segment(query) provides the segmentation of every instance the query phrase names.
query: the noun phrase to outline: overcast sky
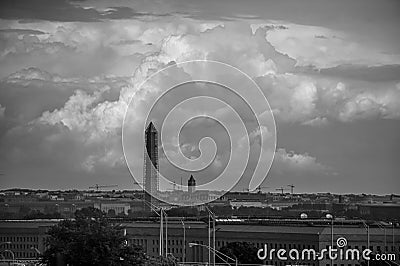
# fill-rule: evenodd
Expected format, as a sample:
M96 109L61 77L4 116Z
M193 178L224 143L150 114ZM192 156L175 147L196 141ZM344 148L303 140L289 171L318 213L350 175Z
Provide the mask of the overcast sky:
M278 187L294 183L296 192L371 193L381 194L400 193L400 34L399 19L400 3L396 0L358 0L340 1L320 0L243 1L213 0L205 1L185 0L155 1L149 0L127 1L7 0L0 2L0 172L0 188L15 187L57 189L84 189L94 184L118 184L118 189L135 189L122 152L121 129L123 119L130 96L134 103L151 103L155 94L137 89L139 84L151 74L173 62L201 59L217 60L237 67L253 78L268 99L275 117L277 129L277 148L272 168L263 184L273 191ZM137 109L137 120L143 120L142 113ZM241 191L246 185L241 182L236 189Z

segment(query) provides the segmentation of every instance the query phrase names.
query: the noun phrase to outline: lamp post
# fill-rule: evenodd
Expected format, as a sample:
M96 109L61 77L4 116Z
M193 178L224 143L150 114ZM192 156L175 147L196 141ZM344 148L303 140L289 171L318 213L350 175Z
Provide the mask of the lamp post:
M378 227L382 230L384 230L384 241L385 251L387 251L387 242L386 231L386 227L384 225L380 224L378 224Z
M31 246L30 249L35 251L37 254L37 255L41 255L40 251L35 247L33 246Z
M367 234L367 249L371 248L370 247L370 237L369 226L370 225L366 224L367 223L363 220L360 221L362 222L364 227L365 227ZM368 266L370 265L369 260L367 260L367 264Z
M204 247L208 249L208 250L212 250L214 254L217 253L219 254L217 256L222 260L229 265L231 265L230 263L226 261L222 258L219 256L223 256L228 259L234 262L235 262L235 266L239 265L238 264L238 261L236 256L233 256L236 258L232 258L225 254L215 249L210 246L205 245L197 243L189 243L189 247L198 246ZM215 264L215 261L214 262Z
M394 248L395 237L394 236L394 222L391 222L392 226L392 252Z
M331 220L331 249L333 249L334 243L334 235L333 231L334 227L333 225L334 221L334 218L332 214L326 214L326 218ZM333 265L333 261L332 257L330 257L331 263L331 265Z
M208 210L209 218L209 228L208 233L209 241L209 245L211 248L210 237L210 225L211 227L210 221L212 218L213 230L213 264L215 266L215 246L216 242L215 237L215 215L206 205L207 212ZM209 264L210 262L210 248L209 250Z
M15 263L15 255L13 251L8 249L4 250L4 252L10 252L12 256L13 266Z
M166 213L162 208L161 211L164 215L165 221L165 253L167 258L168 254L168 241L167 243L168 239L168 226L167 215Z
M4 242L2 242L1 241L0 246L5 245L11 245L12 242L8 241ZM4 259L5 259L4 255L1 254ZM5 250L3 251L8 251L6 250Z
M162 256L164 255L164 229L163 231L164 223L164 216L165 218L165 228L166 226L165 234L166 232L165 241L165 255L167 258L167 223L166 214L163 208L155 206L155 205L150 202L143 200L144 203L148 205L153 212L157 214L160 218L160 226L159 245L159 255Z
M185 263L186 257L186 231L185 224L183 220L183 218L181 221L183 229L183 251L182 262Z

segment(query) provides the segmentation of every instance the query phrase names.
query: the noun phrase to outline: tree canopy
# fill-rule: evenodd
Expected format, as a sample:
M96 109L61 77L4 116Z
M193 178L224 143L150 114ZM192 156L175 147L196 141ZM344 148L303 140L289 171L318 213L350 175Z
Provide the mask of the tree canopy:
M257 254L258 249L252 244L247 242L231 242L226 245L222 247L221 247L219 251L233 259L237 258L238 262L238 263L249 264L258 264L262 263L262 261L258 259ZM220 262L224 262L222 260L217 257L216 261Z
M141 247L136 245L128 245L127 239L121 226L112 224L107 220L104 213L97 209L93 208L86 208L76 212L74 220L64 220L51 228L48 233L48 237L46 241L47 248L42 257L42 262L51 265L64 265L68 264L73 266L86 265L88 266L93 265L107 265L111 266L116 265L145 265L146 257Z

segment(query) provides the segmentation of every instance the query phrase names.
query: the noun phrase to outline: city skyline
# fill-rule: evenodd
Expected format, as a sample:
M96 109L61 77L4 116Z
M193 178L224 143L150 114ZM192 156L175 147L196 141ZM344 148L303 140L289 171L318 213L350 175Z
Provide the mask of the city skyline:
M400 186L398 156L400 149L400 42L398 10L400 6L397 1L352 0L347 2L306 0L302 1L252 1L250 5L239 1L183 1L179 0L135 2L121 0L116 3L109 1L54 1L42 0L34 2L20 0L0 2L0 188L85 189L96 184L107 185L118 184L118 190L140 189L129 172L121 141L125 114L129 105L133 111L130 124L135 129L130 137L141 143L131 147L143 156L143 125L147 118L142 106L150 107L162 92L154 84L140 85L152 75L167 66L191 60L212 60L232 65L251 77L268 100L276 125L276 147L271 169L261 186L274 188L294 184L298 193L329 192L341 194L398 194ZM204 135L213 137L218 151L211 167L200 173L193 173L198 185L203 185L211 177L221 172L233 144L228 145L223 126L206 119L191 121L181 131L179 146L185 156L192 159L201 155L199 142ZM274 132L253 127L251 112L215 84L183 84L172 100L182 101L196 92L212 92L224 98L245 117L251 145L258 146L258 137ZM199 113L206 107L217 117L224 117L225 111L221 106L201 102L197 105L182 108L180 115ZM192 174L168 169L164 155L160 154L161 171L186 182ZM193 73L183 68L167 77L160 77L160 83L169 84ZM233 190L242 191L247 188L248 179L242 178ZM142 171L144 159L140 157L132 157L132 163ZM155 117L170 108L169 104L160 104ZM172 141L164 144L167 153L175 145ZM256 164L251 155L249 165Z

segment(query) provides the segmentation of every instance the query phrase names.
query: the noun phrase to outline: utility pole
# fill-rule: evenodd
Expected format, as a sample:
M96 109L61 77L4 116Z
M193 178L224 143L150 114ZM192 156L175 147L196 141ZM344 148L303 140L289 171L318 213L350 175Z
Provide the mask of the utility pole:
M213 233L213 252L213 265L215 266L215 246L216 242L215 235L216 228L215 227L215 215L206 205L206 208L209 214L209 230L208 234L209 238L209 245L211 248L210 230L210 226L211 222L210 221L212 217ZM210 262L211 257L210 254L211 250L209 248L209 264Z
M160 215L160 228L159 245L159 255L162 256L163 256L163 215L162 210L161 208Z
M182 218L181 222L183 227L183 246L184 244L183 249L183 257L182 262L185 263L186 259L186 231L185 224Z
M160 210L163 212L165 219L165 257L168 257L168 224L167 215L163 209Z

